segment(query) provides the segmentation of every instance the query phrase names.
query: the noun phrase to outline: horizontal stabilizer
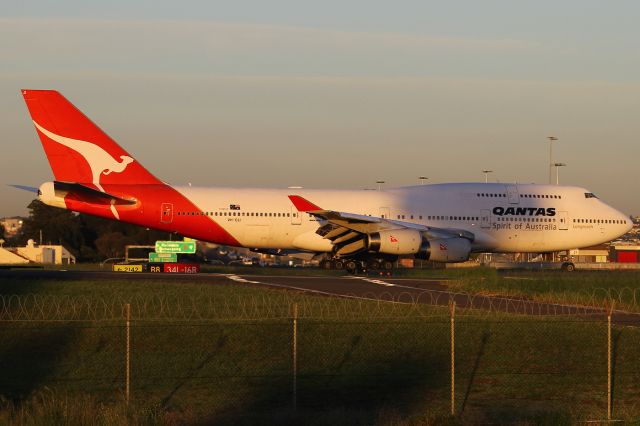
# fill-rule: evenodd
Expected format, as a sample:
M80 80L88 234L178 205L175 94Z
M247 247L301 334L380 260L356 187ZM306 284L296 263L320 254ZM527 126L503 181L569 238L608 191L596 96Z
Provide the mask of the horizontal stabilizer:
M11 184L9 186L26 191L35 193L37 194L39 190L35 187L26 186L22 185Z
M54 181L54 185L55 193L62 192L69 196L69 195L83 202L95 204L116 205L131 205L136 204L136 200L128 200L103 192L94 189L78 183Z

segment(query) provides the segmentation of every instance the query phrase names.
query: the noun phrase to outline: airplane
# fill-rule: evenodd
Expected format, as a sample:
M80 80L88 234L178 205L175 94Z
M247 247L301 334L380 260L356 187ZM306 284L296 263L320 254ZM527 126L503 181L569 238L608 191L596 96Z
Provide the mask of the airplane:
M439 262L466 262L472 253L553 252L591 246L613 240L632 229L631 219L602 201L586 188L569 186L504 183L447 183L412 186L381 190L276 189L174 186L164 182L153 175L57 91L23 89L22 94L54 175L54 180L42 184L37 191L39 200L47 205L183 235L198 240L276 254L309 254L323 259L321 265L326 268L346 269L352 272L368 269L391 269L395 260L402 256ZM574 265L568 261L565 268L573 271Z

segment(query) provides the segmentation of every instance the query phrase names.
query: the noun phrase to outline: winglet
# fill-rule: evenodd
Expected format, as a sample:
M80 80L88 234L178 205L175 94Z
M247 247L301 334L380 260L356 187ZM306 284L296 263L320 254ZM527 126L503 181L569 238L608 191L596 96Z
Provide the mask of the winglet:
M288 197L294 205L298 211L303 212L315 211L319 211L323 210L323 209L314 204L302 197L297 195L289 195Z

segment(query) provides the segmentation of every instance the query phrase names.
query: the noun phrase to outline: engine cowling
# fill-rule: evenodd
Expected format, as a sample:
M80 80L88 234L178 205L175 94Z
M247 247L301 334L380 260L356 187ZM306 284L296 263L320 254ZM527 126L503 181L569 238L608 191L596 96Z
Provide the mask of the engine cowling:
M426 240L426 247L417 254L416 253L416 258L438 262L450 263L461 262L468 260L471 250L471 243L468 239L456 237L451 238L446 238Z
M43 203L50 206L61 208L66 208L66 204L64 198L60 196L56 193L54 182L45 182L39 187L38 194L38 199Z
M396 230L385 230L369 234L368 239L368 249L374 252L386 254L400 255L415 254L420 252L425 241L426 241L420 231L411 229L400 229Z
M413 255L419 259L448 263L461 262L468 260L471 250L471 243L468 239L459 237L428 239L420 231L411 229L399 229L397 230L386 230L369 234L368 239L368 250L377 253L395 255Z

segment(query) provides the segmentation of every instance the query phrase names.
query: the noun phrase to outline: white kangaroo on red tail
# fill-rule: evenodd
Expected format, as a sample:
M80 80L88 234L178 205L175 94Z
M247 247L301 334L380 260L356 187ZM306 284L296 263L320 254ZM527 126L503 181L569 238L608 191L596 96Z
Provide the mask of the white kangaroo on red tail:
M100 183L100 176L103 174L108 175L112 173L120 173L124 171L128 165L135 160L127 155L120 155L121 161L119 162L101 147L90 142L65 137L51 132L38 124L37 122L33 121L36 128L52 140L61 144L75 151L83 157L91 169L92 175L92 182L101 192L105 192ZM116 218L119 219L119 215L115 209L115 206L111 205L111 210Z

